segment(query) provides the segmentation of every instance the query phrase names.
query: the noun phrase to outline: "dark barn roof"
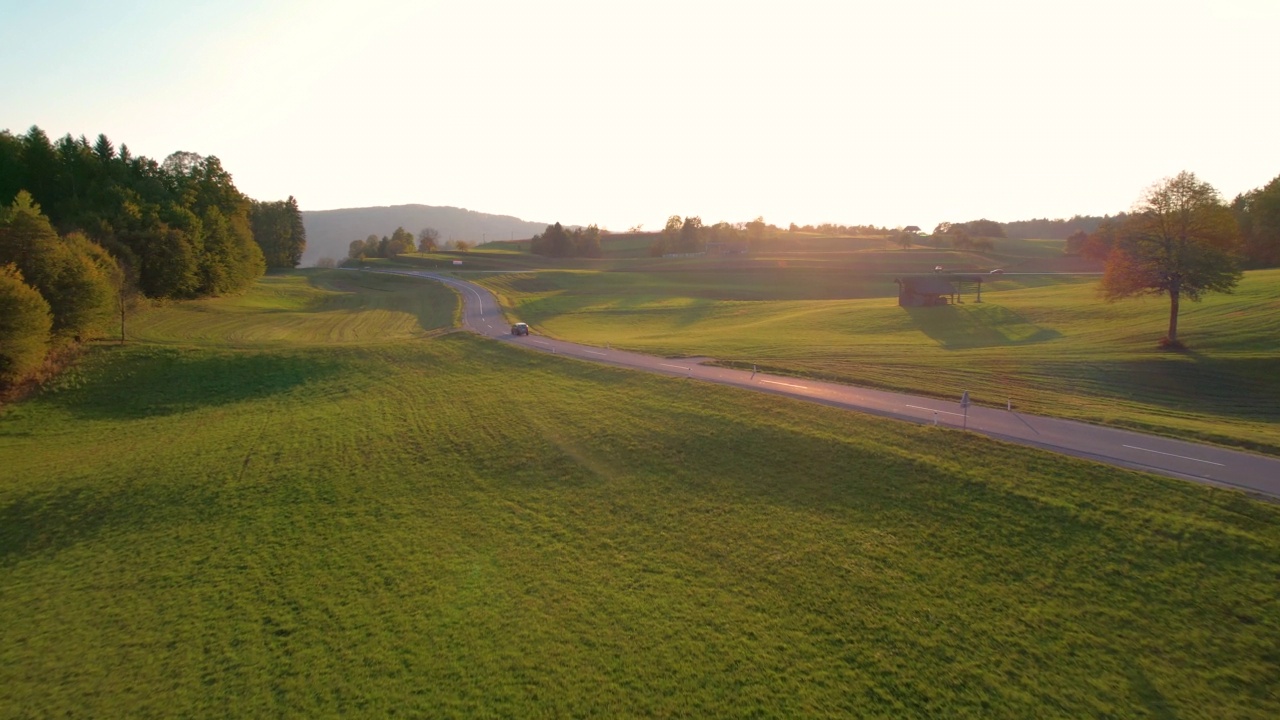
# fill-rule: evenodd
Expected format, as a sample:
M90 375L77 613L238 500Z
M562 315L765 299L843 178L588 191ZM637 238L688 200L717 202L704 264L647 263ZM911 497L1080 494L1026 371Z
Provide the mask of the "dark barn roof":
M933 275L909 276L895 279L896 283L900 284L905 290L924 295L950 295L956 292L955 282L956 276L935 274Z

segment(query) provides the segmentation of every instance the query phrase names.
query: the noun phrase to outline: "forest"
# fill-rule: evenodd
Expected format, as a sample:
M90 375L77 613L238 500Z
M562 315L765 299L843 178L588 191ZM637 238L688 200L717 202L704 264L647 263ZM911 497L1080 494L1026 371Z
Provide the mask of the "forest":
M12 385L40 369L50 351L103 334L118 318L121 337L127 312L140 298L181 299L228 294L243 290L269 268L296 268L305 247L305 232L296 199L260 203L239 191L217 157L177 151L161 162L131 154L126 144L118 148L101 133L94 142L67 135L54 143L42 129L33 126L23 136L0 130L0 385Z

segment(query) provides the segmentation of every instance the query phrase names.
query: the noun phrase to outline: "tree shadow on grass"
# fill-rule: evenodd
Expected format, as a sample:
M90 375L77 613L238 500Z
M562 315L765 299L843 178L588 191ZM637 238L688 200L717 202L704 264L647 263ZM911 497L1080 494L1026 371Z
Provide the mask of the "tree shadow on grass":
M1017 313L999 305L970 303L965 305L950 305L931 307L912 307L904 308L917 328L945 349L952 350L1020 345L1050 341L1062 337L1058 331L1033 324Z
M143 486L136 488L70 488L51 493L28 495L0 508L0 568L39 554L55 553L101 536L105 529L113 527L137 530L163 523L196 521L208 518L221 511L213 492L206 486L172 487Z
M316 352L280 353L195 352L163 348L109 357L89 380L77 387L56 390L46 395L46 401L75 415L92 419L133 419L168 416L208 407L226 405L283 393L340 372L343 366L339 361Z
M1080 390L1096 395L1130 399L1163 407L1173 411L1187 411L1255 421L1280 422L1280 374L1276 374L1276 360L1263 357L1213 357L1188 352L1184 353L1155 353L1150 359L1063 364L1054 371L1062 376L1079 378Z

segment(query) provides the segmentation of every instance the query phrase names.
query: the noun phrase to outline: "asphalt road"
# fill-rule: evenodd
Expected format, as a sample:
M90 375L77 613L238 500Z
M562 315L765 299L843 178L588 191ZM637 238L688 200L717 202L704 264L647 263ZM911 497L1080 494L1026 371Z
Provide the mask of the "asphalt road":
M751 389L914 422L960 427L991 437L1115 465L1280 498L1280 459L1068 420L1020 413L999 408L970 405L966 411L957 400L953 402L832 383L703 365L707 358L665 358L573 343L536 336L513 336L494 296L481 286L444 275L423 271L403 271L408 274L437 280L459 291L464 299L463 327L484 336L537 350L584 360Z

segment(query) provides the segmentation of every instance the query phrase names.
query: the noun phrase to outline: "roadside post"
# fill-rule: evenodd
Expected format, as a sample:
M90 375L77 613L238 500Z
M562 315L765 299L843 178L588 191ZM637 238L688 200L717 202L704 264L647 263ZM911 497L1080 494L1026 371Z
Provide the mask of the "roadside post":
M967 429L967 417L968 409L971 403L968 390L963 392L960 404L964 411L964 416L963 429Z

